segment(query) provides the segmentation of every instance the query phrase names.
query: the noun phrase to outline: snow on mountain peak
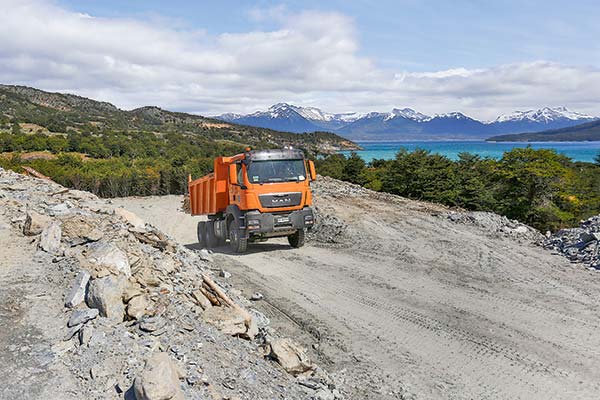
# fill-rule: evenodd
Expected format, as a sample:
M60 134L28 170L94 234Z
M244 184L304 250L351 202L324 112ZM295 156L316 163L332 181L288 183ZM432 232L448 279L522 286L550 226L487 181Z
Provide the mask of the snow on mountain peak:
M595 117L588 115L568 110L565 106L561 106L559 107L544 107L538 110L516 111L510 114L502 115L492 122L526 121L546 123L562 119L577 120L593 119Z
M391 111L394 116L398 116L409 119L419 122L426 121L431 119L431 117L416 111L410 108L406 108L400 109L395 108Z
M471 118L467 116L460 112L450 112L448 113L441 114L437 114L433 117L435 118L439 118L457 119L469 119Z

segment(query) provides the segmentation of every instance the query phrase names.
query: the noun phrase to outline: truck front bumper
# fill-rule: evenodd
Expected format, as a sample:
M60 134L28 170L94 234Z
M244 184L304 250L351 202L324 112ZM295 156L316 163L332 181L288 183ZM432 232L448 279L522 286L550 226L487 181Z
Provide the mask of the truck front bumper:
M251 234L275 234L280 233L285 234L299 229L310 228L315 224L315 217L312 208L306 207L302 209L290 212L280 213L261 213L258 211L250 211L245 214L245 224L247 232Z

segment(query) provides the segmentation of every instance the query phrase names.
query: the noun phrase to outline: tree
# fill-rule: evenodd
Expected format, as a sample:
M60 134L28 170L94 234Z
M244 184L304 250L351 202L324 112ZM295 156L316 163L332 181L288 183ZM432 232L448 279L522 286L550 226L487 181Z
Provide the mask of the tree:
M600 152L596 155L595 159L594 159L596 164L599 165L600 165Z
M14 122L12 126L12 132L14 135L18 135L22 133L21 128L19 124L20 123Z
M560 190L567 180L569 173L567 166L569 159L553 150L547 149L535 149L529 147L525 148L517 148L505 153L499 163L496 173L501 180L501 187L497 196L499 203L498 211L503 214L535 226L541 226L547 223L549 219L556 219L560 220L568 216L558 214L556 204Z
M350 156L347 159L345 163L344 169L342 170L341 179L357 184L365 184L363 175L366 169L366 165L364 161L356 152L352 152Z

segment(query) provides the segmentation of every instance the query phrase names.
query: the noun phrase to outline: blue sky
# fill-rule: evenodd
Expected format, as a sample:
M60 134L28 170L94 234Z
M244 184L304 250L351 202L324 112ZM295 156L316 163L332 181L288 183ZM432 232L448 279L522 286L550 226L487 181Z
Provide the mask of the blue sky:
M232 1L204 2L175 0L167 2L154 0L120 1L64 0L59 2L72 9L98 16L144 18L150 20L167 17L184 29L204 29L213 34L276 29L276 25L267 20L258 21L252 18L253 10L283 8L291 12L298 12L306 9L339 12L353 18L357 27L362 54L374 58L380 67L400 67L412 70L427 71L460 67L474 68L526 61L544 60L572 64L600 65L600 23L600 3L596 1L478 1L474 0L438 1L401 0L395 1L316 1L312 0L279 2L275 1Z
M320 107L330 112L386 110L392 107L411 107L427 113L462 111L482 119L519 109L565 105L575 110L598 115L600 111L596 99L600 89L600 31L600 5L593 1L416 1L220 1L216 2L136 0L132 1L48 0L1 0L9 11L0 17L0 39L9 45L0 54L8 66L0 69L2 82L29 84L51 90L70 91L107 100L127 109L149 103L180 110L208 114L230 111L249 112L280 101ZM43 48L35 40L51 42ZM26 19L31 25L14 23Z

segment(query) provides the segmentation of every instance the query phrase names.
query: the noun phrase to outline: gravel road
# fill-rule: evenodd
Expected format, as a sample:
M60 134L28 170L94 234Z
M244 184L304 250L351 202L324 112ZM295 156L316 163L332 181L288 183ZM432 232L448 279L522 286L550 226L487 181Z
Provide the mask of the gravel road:
M448 210L440 206L407 200L351 187L331 180L323 180L316 187L316 202L321 216L332 217L344 224L341 235L320 238L301 249L290 249L284 239L251 246L248 254L235 255L222 248L215 251L216 262L233 275L231 281L248 296L257 290L265 296L256 306L271 318L273 325L312 347L314 356L332 373L343 392L350 398L489 399L595 399L600 391L600 315L599 308L600 274L569 263L564 259L516 237L510 237L483 225L457 222L445 217ZM191 247L195 244L195 226L198 220L179 212L181 198L176 196L117 199L115 203L126 207Z

